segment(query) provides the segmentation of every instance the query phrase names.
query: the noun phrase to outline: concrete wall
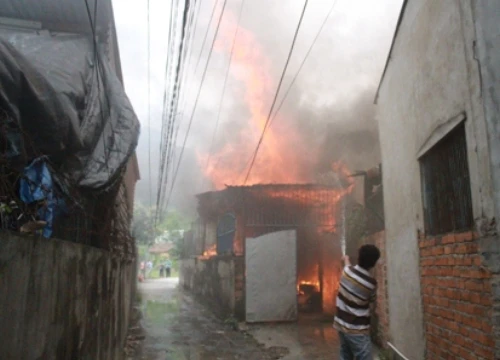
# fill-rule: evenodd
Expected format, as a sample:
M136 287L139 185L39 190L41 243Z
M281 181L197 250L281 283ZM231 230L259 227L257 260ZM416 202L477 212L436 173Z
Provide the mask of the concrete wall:
M243 312L241 300L241 289L237 289L236 285L241 282L243 275L242 271L243 257L221 256L216 256L206 259L192 258L180 260L180 284L184 289L188 290L201 299L216 312L223 316L237 316Z
M377 282L377 298L375 303L374 312L372 315L372 338L380 347L385 348L387 347L387 342L389 339L389 317L387 285L387 275L385 243L385 231L381 231L376 233L371 234L364 239L364 244L371 244L377 246L381 252L381 256L373 272L373 274Z
M480 80L478 68L473 56L474 30L470 0L424 0L408 2L394 45L386 73L382 81L378 98L378 116L383 165L384 203L386 218L386 243L389 299L390 340L408 359L423 359L425 348L419 265L418 233L423 231L420 174L418 159L419 152L425 144L444 135L440 130L462 112L467 115L466 128L474 216L491 216L493 212L491 197L490 168L483 111L480 100Z
M131 286L134 282L132 265L122 263L104 251L69 242L22 237L2 231L0 235L0 325L0 358L21 360L42 359L123 359L122 351L127 331L131 297Z
M496 0L472 0L475 20L477 52L476 56L480 67L484 112L488 130L488 139L490 150L490 162L492 174L493 194L496 222L491 218L483 218L480 224L480 232L484 237L481 244L484 259L488 267L493 273L492 283L493 289L493 300L495 304L492 316L496 343L496 349L495 358L500 358L500 241L498 237L500 230L500 110L500 25L499 27L500 2Z

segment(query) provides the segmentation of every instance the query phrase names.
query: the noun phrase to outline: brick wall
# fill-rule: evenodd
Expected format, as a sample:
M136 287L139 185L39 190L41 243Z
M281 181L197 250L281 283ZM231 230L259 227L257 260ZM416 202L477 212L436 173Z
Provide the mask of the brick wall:
M427 359L464 359L469 360L494 359L494 339L491 320L493 306L492 302L491 273L483 267L478 249L478 238L476 234L471 232L432 237L421 237L419 241L421 268L421 279L424 313L424 325L427 348Z

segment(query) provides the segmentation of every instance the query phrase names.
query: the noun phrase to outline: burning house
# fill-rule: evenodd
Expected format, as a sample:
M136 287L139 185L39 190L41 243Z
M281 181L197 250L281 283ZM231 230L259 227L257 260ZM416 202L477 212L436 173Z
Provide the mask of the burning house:
M193 229L186 234L181 265L181 284L225 312L247 322L292 321L296 320L300 311L318 312L332 314L335 306L335 296L341 269L343 223L339 219L342 211L343 199L350 189L338 186L290 184L278 185L231 186L223 190L204 193L197 196L199 218L193 225Z

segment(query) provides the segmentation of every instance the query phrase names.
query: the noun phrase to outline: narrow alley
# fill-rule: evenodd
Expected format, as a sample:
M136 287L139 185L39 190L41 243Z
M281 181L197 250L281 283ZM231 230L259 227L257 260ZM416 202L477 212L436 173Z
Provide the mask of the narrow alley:
M303 318L298 323L284 324L249 325L220 320L188 294L178 289L178 279L174 278L147 280L139 285L142 315L141 325L144 332L142 336L144 340L134 353L129 355L129 360L233 360L240 359L257 360L278 359L289 360L338 359L338 337L329 322L314 318Z
M286 353L284 348L271 347L267 349L260 345L249 335L234 329L234 324L221 321L191 298L188 294L178 291L178 279L174 278L147 280L139 285L142 304L142 323L145 333L145 339L141 349L135 354L134 360L199 360L226 360L241 359L256 360L279 359Z
M295 0L70 0L0 0L0 325L0 360L500 360L500 16L500 0Z

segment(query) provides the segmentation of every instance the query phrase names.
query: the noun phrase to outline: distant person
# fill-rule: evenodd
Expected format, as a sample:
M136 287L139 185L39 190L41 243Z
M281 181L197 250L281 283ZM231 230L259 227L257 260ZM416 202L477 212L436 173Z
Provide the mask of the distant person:
M143 260L140 264L140 281L143 281L145 278L146 273L145 272L145 263Z
M160 265L159 271L159 275L161 278L164 277L165 270L165 266L163 265L164 264Z
M148 261L146 265L147 269L147 274L149 277L149 273L150 274L153 267L153 263L150 261Z
M380 257L380 251L375 245L362 245L358 252L358 265L352 266L348 256L344 256L344 270L341 279L336 304L336 313L334 321L334 328L338 330L340 341L340 360L366 360L373 359L372 354L372 347L370 335L370 303L375 300L377 285L376 281L369 272L376 264Z
M171 270L172 264L170 260L167 260L165 263L165 265L166 277L170 277L171 275Z

